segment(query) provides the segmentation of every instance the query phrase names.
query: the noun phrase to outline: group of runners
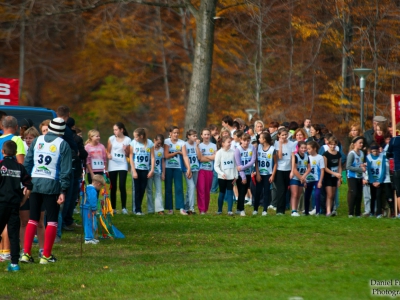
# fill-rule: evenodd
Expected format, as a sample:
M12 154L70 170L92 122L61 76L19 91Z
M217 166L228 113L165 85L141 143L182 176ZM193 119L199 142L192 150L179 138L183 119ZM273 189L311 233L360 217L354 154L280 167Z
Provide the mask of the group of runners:
M171 126L166 135L158 134L150 140L144 127L135 129L131 138L123 123L118 122L113 125L113 133L104 146L101 142L99 130L89 130L85 144L71 117L67 106L59 106L56 119L43 121L40 127L41 134L34 128L29 119L25 119L27 124L17 124L15 117L2 116L3 134L0 139L3 156L0 181L0 219L1 231L8 225L9 246L3 244L7 234L3 232L2 259L11 259L8 271L19 271L18 261L26 263L33 262L32 243L36 234L39 238L40 264L54 263L56 259L52 253L53 243L60 239L62 230L72 230L78 226L73 219L73 212L79 199L79 192L82 180L87 180L91 196L96 203L99 189L104 185L103 175L107 175L110 180L110 199L114 213L128 214L126 183L129 171L133 180L132 191L132 213L139 216L145 213L191 215L196 213L203 215L209 213L210 194L218 193L218 208L215 215L224 214L223 205L227 203L226 215L246 217L245 205L252 206L251 214L264 216L269 214L283 215L288 209L291 216L325 215L329 217L337 215L338 199L338 189L344 180L348 181L348 217L395 215L395 199L393 195L396 172L391 173L391 157L395 156L399 148L395 139L391 139L391 127L386 118L377 115L373 120L373 129L362 133L358 124L351 125L349 135L342 144L323 124L313 124L309 118L300 123L294 122L279 124L275 120L266 125L260 119L248 126L242 119L225 116L220 125L211 125L198 132L192 128L183 135L177 126ZM85 230L86 244L97 244L97 240ZM120 190L121 210L117 210L117 190ZM142 208L145 194L147 194L147 211ZM165 187L165 198L162 194L162 180ZM95 212L95 204L86 208ZM360 211L364 195L364 212ZM19 186L21 182L26 187L22 190ZM348 155L343 149L348 147ZM23 249L20 254L20 243Z

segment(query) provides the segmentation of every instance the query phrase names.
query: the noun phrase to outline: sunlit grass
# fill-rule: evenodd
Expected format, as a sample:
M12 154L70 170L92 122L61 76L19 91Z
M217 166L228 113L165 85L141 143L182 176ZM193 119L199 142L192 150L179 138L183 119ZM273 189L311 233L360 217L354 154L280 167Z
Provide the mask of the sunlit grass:
M297 296L306 299L361 299L372 298L369 279L398 279L397 255L398 251L397 237L400 219L347 218L345 195L345 187L343 185L338 217L304 217L276 216L272 210L267 217L250 216L251 208L247 207L248 217L216 216L216 195L212 195L210 214L206 215L182 216L178 214L161 216L152 214L143 216L124 215L118 214L114 217L114 224L127 236L123 240L103 240L97 245L83 245L81 254L81 232L64 233L62 243L54 246L53 252L59 259L57 263L49 265L34 264L21 266L21 271L13 274L2 272L0 276L0 299L69 299L88 298L111 299L286 299ZM33 251L37 253L37 245Z

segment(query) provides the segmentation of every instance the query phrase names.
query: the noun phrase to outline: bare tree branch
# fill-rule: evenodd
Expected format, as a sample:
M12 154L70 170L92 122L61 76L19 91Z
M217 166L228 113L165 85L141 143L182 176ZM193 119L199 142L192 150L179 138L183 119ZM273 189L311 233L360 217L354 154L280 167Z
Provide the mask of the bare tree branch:
M195 7L191 2L190 0L184 0L184 2L186 5L186 6L193 15L194 16L197 21L199 17L199 15L198 11Z

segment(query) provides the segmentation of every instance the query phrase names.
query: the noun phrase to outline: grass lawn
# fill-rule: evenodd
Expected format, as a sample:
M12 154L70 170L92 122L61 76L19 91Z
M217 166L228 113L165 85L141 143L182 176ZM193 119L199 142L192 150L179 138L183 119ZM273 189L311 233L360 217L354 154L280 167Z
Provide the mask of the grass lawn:
M398 235L400 224L399 219L347 218L346 186L342 186L339 216L332 218L310 216L306 217L275 216L273 211L266 217L250 216L251 208L247 207L248 217L215 216L217 196L212 194L210 214L206 215L182 216L178 214L162 216L154 215L137 216L117 214L114 218L114 224L126 235L126 239L101 241L98 245L83 245L83 251L81 256L80 232L65 232L61 243L54 246L53 252L58 259L57 264L39 265L36 256L37 246L32 247L36 260L34 264L21 265L21 272L12 273L0 272L0 299L79 299L83 298L112 299L289 299L296 296L305 299L372 299L370 280L400 279L398 264ZM1 263L2 270L6 268L6 263ZM386 289L400 289L395 286Z

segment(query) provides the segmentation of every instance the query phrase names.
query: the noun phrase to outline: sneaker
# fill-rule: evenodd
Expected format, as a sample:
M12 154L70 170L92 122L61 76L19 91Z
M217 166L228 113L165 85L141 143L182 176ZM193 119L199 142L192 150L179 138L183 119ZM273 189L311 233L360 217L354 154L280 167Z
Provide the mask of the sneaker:
M171 215L175 212L173 210L169 210L168 213L170 215Z
M353 218L353 215L348 215L348 218Z
M331 216L337 216L337 211L333 210L335 211L332 211Z
M216 212L217 215L221 215L223 213L219 211Z
M142 216L144 214L141 212L136 212L135 215L138 216Z
M74 231L75 229L75 228L67 226L63 226L62 229L66 231Z
M238 216L241 212L242 211L236 210L235 214L238 214Z
M376 218L382 218L383 217L381 213L380 215L377 215Z
M276 216L283 216L283 213L277 213Z
M184 209L180 209L180 214L183 215L188 215L186 211Z
M128 212L126 208L123 208L122 210L122 214L127 215L128 215Z
M267 216L267 211L263 211L262 214L262 216Z
M240 216L244 217L245 215L246 217L245 211L241 211L240 214Z
M92 239L90 240L85 240L85 244L98 244L98 240Z
M43 249L39 249L38 255L39 259L43 256Z
M296 211L295 211L291 213L291 216L294 217L298 217L301 215Z
M309 211L309 215L315 215L316 213L316 209L312 209L314 210Z
M233 212L231 211L229 211L228 214L228 216L234 216Z
M20 262L27 263L34 263L34 260L32 256L27 253L24 253L20 259Z
M77 228L81 228L83 226L75 222L72 223L72 224L67 227Z
M364 217L369 217L371 215L370 212L365 212L361 215Z
M200 215L206 215L206 213L204 212L200 212Z
M244 204L247 206L252 206L252 201L251 200L247 202Z
M332 213L328 213L330 214L326 214L326 217L332 217Z
M10 253L6 253L8 254L3 254L1 255L3 260L3 261L10 260L11 260L11 256Z
M7 268L8 273L9 272L13 272L20 271L20 266L17 264L9 264Z
M159 211L158 214L159 215L164 215L164 212L163 211Z
M252 215L255 216L253 215L258 215L258 211L253 211Z
M54 263L58 260L51 254L49 257L45 257L44 254L40 260L40 264L43 264ZM85 242L86 244L86 241Z

